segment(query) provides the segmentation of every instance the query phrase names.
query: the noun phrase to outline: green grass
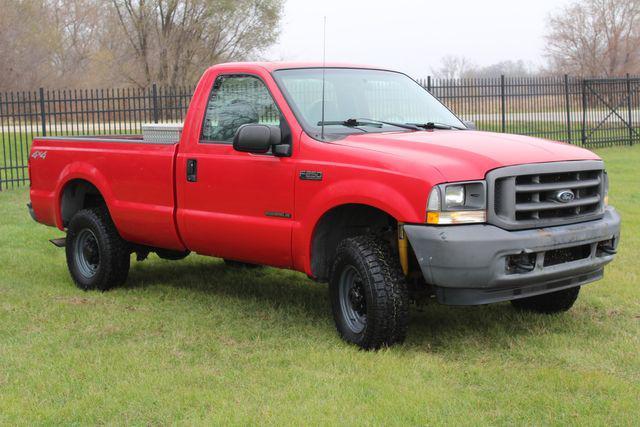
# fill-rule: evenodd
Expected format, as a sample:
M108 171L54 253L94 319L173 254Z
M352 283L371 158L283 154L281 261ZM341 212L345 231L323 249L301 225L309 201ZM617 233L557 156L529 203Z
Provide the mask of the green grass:
M364 352L342 342L335 333L325 285L313 283L301 274L273 269L245 271L226 268L220 260L193 256L177 263L152 258L133 265L127 287L104 293L77 291L67 274L63 250L53 247L46 239L63 236L60 231L33 223L26 212L27 190L0 192L0 424L309 424L459 425L504 424L636 425L640 416L640 305L639 291L640 217L640 147L600 150L607 162L612 184L611 201L623 214L623 232L618 259L607 268L605 280L585 287L575 307L566 314L550 316L514 312L508 303L471 308L454 308L433 304L412 312L407 343L377 352Z

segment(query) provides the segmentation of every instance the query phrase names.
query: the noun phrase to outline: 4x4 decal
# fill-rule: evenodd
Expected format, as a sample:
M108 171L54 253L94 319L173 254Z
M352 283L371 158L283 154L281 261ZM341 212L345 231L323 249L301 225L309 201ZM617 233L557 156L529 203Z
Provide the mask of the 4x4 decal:
M36 150L31 154L31 158L36 159L46 159L47 153L47 151L40 151Z

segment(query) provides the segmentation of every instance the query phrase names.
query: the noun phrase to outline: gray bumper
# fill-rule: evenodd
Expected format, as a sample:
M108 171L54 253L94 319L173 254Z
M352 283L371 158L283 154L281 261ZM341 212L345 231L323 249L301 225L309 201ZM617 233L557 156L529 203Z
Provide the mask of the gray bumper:
M614 258L612 250L602 252L597 244L613 238L611 250L617 246L620 230L620 218L614 208L608 207L602 219L574 224L531 230L509 231L490 225L429 226L417 225L405 225L405 230L427 283L434 286L438 300L443 304L460 305L483 304L526 297L581 285L600 279L603 274L603 267ZM579 259L553 264L545 261L545 255L559 249L572 249L579 247L587 251L587 256ZM530 253L535 266L531 271L515 271L507 267L511 256Z

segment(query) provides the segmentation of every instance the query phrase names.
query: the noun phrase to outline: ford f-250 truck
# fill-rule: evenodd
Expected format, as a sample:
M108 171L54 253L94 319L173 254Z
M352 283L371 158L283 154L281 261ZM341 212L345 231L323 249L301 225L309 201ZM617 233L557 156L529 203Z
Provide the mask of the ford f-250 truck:
M510 300L516 308L548 313L564 311L573 306L582 285L602 278L604 266L613 259L619 239L620 217L607 201L608 182L603 162L594 153L572 145L521 136L474 131L413 80L400 72L353 66L281 63L233 63L211 66L199 81L178 139L150 140L140 136L34 138L29 165L31 184L31 215L37 221L66 231L66 258L71 277L80 288L105 290L125 282L133 252L142 260L152 252L165 259L180 259L193 252L222 258L230 264L265 265L301 271L317 281L328 281L333 314L339 334L347 341L370 350L402 341L407 333L409 301L425 295L447 305L473 305Z

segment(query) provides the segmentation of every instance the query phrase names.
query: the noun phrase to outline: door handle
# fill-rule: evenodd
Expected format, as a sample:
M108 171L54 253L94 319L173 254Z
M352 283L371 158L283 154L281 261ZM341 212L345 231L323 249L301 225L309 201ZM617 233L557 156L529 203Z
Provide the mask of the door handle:
M197 180L197 160L195 159L187 159L186 172L186 178L188 182L196 182Z

